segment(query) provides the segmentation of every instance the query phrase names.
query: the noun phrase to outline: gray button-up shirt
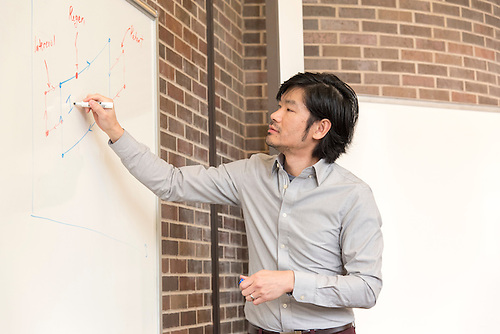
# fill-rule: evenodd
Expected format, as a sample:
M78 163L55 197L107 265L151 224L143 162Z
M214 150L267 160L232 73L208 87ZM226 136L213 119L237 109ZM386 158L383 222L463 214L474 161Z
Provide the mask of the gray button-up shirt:
M382 287L381 260L383 245L380 215L370 188L362 181L335 163L329 164L322 160L305 170L291 181L283 166L283 157L256 154L249 158L215 167L191 166L177 168L165 162L125 132L123 136L111 146L130 172L161 199L169 201L190 201L233 205L242 207L245 220L249 255L249 276L262 269L273 270L294 270L295 284L292 294L285 294L275 300L258 305L246 302L245 309L246 318L255 325L271 331L287 331L302 329L318 329L336 327L354 321L352 307L368 308L374 305Z

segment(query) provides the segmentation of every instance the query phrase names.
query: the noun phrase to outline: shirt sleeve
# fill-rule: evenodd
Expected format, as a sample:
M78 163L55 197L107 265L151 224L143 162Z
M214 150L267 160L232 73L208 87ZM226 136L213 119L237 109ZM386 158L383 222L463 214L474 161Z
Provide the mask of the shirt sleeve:
M371 191L366 185L354 199L346 210L342 223L342 231L340 236L343 267L345 272L340 275L323 275L307 272L295 271L295 284L292 296L299 302L310 303L321 306L328 307L370 308L375 304L382 287L382 279L381 268L382 262L383 240L381 229L381 218Z
M239 205L237 189L228 172L225 165L207 168L201 165L180 167L175 167L154 154L147 146L136 141L127 131L114 143L109 142L109 145L121 160L123 164L133 176L164 201L188 201L218 204Z

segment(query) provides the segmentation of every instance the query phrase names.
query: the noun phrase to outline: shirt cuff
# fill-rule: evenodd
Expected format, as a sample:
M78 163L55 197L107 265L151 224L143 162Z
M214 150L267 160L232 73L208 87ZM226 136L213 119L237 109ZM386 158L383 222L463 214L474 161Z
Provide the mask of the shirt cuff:
M294 289L292 295L296 301L301 302L313 303L315 299L317 285L316 280L317 275L316 274L300 272L294 271L295 279Z
M121 158L125 158L129 156L136 149L137 141L125 130L121 137L113 143L110 139L108 142L109 147Z

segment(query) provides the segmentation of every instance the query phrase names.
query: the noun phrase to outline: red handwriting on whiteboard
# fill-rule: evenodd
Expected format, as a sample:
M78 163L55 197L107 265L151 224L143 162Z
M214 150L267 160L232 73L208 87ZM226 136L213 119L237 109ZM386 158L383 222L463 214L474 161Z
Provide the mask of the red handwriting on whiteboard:
M139 34L135 29L133 25L131 25L127 30L122 41L121 45L122 49L124 47L124 43L126 38L129 37L136 43L141 45L144 39L144 38L139 35Z
M50 80L49 71L48 65L46 60L44 60L47 78L47 85L48 89L44 92L45 100L44 105L45 103L45 108L43 117L45 121L45 136L48 137L50 133L58 128L63 122L62 116L61 118L60 116L56 123L50 124L49 123L49 117L47 95L54 92L56 88L52 84Z
M77 43L78 35L78 31L76 34L75 41L76 57L76 64L75 62L76 67L76 71L75 78L78 79L78 63L79 65L78 58L78 47Z
M141 44L144 39L144 38L139 36L137 31L135 31L133 26L131 26L130 34L133 41L138 42L136 43Z
M126 89L126 69L124 59L126 56L128 49L130 49L129 44L125 45L125 42L130 40L136 43L132 44L141 46L144 39L134 27L132 24L125 32L121 44L121 51L120 56L116 58L115 63L111 66L110 71L112 70L120 63L122 64L123 78L123 84L119 90L113 98L114 99L118 98L122 92Z
M56 38L54 34L53 37L49 40L42 41L42 39L38 38L35 35L35 53L41 51L42 51L48 48L55 46L56 42Z
M47 78L47 82L48 90L47 89L44 93L44 95L46 95L51 92L55 90L54 84L53 86L50 81L49 71L47 63L48 62L44 59L45 66Z
M69 9L69 20L72 21L75 27L76 28L77 28L79 24L85 24L85 18L82 16L76 14L75 15L73 6L70 6Z

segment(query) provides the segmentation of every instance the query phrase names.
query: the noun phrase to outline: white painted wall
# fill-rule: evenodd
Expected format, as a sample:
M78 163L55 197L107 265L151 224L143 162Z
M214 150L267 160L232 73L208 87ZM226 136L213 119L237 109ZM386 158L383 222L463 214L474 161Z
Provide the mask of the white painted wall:
M445 104L433 105L404 101L360 98L360 118L352 146L348 153L337 161L371 185L382 216L385 245L383 265L384 285L377 306L368 310L356 310L358 333L374 334L403 333L407 334L434 333L466 334L483 332L498 333L498 303L500 296L500 110L479 111L471 107Z

